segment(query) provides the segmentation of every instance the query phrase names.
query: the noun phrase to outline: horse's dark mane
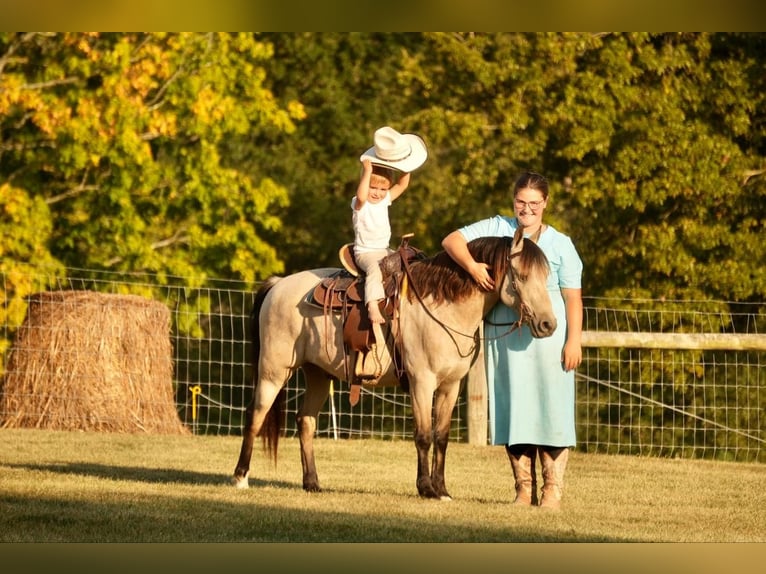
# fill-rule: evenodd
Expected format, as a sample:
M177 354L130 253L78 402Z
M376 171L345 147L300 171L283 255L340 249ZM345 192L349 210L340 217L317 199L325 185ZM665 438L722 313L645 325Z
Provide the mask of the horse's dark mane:
M460 301L479 289L472 277L445 252L441 251L432 257L416 261L411 264L411 275L416 288L421 295L431 295L437 304L443 301L454 302ZM477 262L487 263L490 267L495 283L499 285L506 273L511 262L510 256L513 243L513 237L485 237L469 241L468 250ZM537 271L545 274L549 272L548 261L541 249L530 239L524 237L524 245L520 255L518 271L520 278L524 279L531 273Z

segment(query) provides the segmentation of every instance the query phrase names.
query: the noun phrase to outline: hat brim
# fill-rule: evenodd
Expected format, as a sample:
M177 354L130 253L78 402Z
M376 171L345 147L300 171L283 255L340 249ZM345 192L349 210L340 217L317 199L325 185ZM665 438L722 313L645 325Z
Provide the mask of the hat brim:
M396 161L389 161L377 157L374 146L365 151L360 157L360 162L368 158L372 163L389 167L405 173L411 172L423 165L427 158L427 149L423 140L418 136L414 134L403 134L410 145L411 149L411 153L406 158Z

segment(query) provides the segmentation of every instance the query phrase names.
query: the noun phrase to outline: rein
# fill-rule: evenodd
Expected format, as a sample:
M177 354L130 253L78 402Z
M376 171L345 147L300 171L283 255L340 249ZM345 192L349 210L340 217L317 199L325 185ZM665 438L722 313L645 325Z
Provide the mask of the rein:
M435 317L424 301L412 278L410 264L406 261L404 264L405 273L405 277L415 294L418 301L428 316L444 329L458 350L458 354L462 357L466 357L474 352L478 338L476 334L467 334L462 332L447 325ZM468 338L473 339L475 343L473 348L464 356L460 351L460 346L452 333Z
M497 323L489 321L485 319L486 322L494 326L509 326L510 328L505 332L493 337L480 337L475 334L467 334L447 325L436 317L425 303L412 278L409 262L404 261L404 266L405 274L413 291L421 306L429 317L446 331L458 349L460 348L453 334L472 339L477 343L482 341L498 339L508 335L517 329L534 316L528 306L522 299L516 283L516 273L509 261L522 253L518 252L508 256L512 285L513 288L520 300L519 318L517 321L505 323Z

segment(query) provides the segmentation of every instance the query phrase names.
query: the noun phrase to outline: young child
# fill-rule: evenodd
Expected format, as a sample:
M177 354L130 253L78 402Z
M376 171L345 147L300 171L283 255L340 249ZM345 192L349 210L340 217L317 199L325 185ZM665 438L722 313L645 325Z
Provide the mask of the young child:
M365 275L365 301L371 323L380 325L385 321L378 304L385 297L379 261L393 251L389 247L391 232L388 208L407 188L410 182L410 172L422 165L427 157L426 146L421 138L413 134L401 134L387 125L377 130L374 135L374 145L361 156L362 172L356 195L351 201L353 229L355 234L354 255L357 264Z

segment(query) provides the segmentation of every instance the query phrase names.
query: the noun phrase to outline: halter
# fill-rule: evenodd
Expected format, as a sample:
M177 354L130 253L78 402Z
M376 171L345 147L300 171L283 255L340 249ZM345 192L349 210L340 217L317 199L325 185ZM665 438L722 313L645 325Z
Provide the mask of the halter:
M516 293L519 301L519 319L514 322L507 322L497 323L485 318L485 322L493 326L512 326L507 332L500 335L494 338L499 338L508 334L517 329L520 329L523 324L531 322L535 317L535 313L523 299L516 281L517 277L514 269L510 262L513 257L521 255L521 251L511 254L508 258L511 269L511 284L513 289ZM541 236L543 226L541 224L535 232L531 235L529 239L536 244Z
M517 273L510 261L515 257L521 255L521 251L508 255L511 279L511 285L517 296L519 303L519 317L516 321L510 322L495 322L485 318L486 323L493 326L510 326L509 330L501 334L491 338L483 338L489 340L500 338L516 330L521 328L523 324L531 322L535 317L535 313L523 299L517 283ZM538 230L537 236L540 235Z
M505 332L493 337L480 337L475 334L469 334L462 332L447 325L436 317L433 314L423 300L417 288L412 280L410 267L408 262L404 263L405 279L408 280L421 306L428 316L446 331L459 350L459 346L452 334L472 339L478 343L483 340L492 340L504 337L520 327L525 323L534 318L535 314L522 298L517 283L517 273L512 264L512 259L521 255L521 251L518 252L509 254L507 257L511 279L511 286L516 293L519 301L519 318L517 321L504 323L496 323L485 319L485 322L494 326L509 326L510 328ZM536 235L539 237L539 231Z

